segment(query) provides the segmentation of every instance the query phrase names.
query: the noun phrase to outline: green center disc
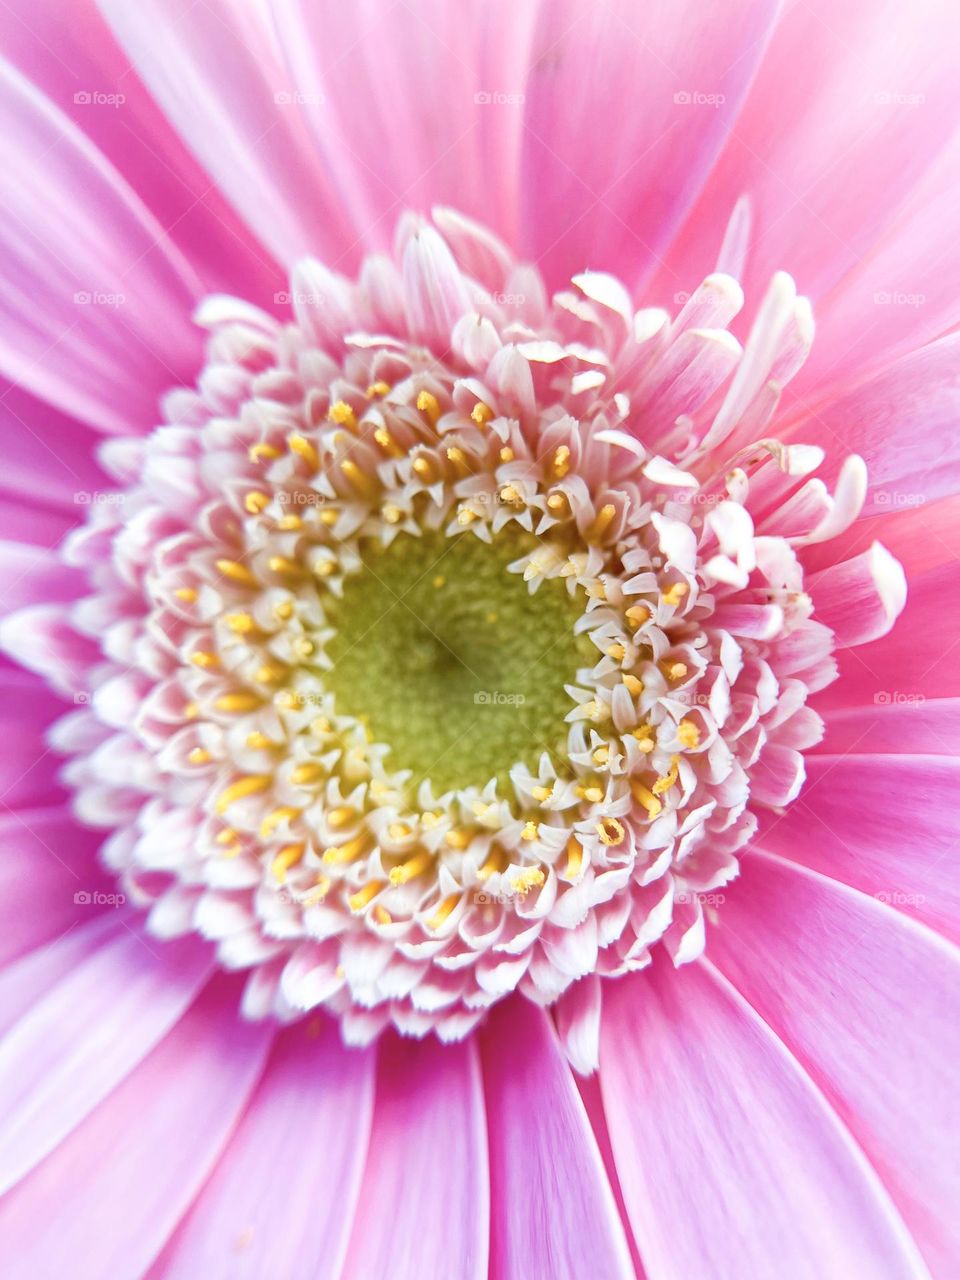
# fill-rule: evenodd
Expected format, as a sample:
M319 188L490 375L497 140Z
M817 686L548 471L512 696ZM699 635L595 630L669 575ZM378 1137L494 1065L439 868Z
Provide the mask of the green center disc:
M334 665L322 678L335 697L337 710L365 722L372 738L390 747L389 767L413 770L413 785L429 777L438 793L505 779L514 763L534 764L545 749L555 759L564 756L568 727L564 719L574 705L563 685L575 681L577 668L597 660L591 644L573 631L583 607L560 580L546 580L532 596L521 576L506 567L536 545L535 539L504 530L488 545L472 535L400 534L386 550L369 541L360 547L365 567L345 580L342 599L331 598L325 611L336 633L326 650Z

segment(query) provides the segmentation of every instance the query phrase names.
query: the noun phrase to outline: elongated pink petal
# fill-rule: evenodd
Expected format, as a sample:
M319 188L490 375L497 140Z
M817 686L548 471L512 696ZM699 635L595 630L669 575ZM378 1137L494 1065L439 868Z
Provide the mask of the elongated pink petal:
M789 1280L867 1272L874 1278L922 1277L925 1271L877 1176L797 1062L750 1007L708 969L694 964L676 972L661 964L646 974L611 984L605 1007L601 1056L601 1083L616 1165L648 1280L685 1280L694 1275L726 1280L773 1275Z
M882 1178L934 1273L950 1275L958 1253L958 1224L955 1209L960 1190L954 1138L958 1124L955 1067L960 1048L960 953L930 930L874 899L808 870L758 852L745 863L741 885L727 892L720 924L709 936L709 955L796 1056L829 1099Z

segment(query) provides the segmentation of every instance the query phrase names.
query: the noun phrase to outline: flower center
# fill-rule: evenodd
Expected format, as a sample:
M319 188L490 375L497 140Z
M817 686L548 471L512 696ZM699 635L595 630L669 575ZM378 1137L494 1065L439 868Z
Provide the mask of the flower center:
M429 778L436 792L484 785L492 778L505 782L513 764L532 765L544 750L556 761L563 756L568 727L564 719L574 705L564 686L574 681L578 667L590 661L589 646L573 632L583 608L559 580L547 582L534 596L510 564L531 551L535 540L504 531L489 545L468 534L402 534L386 548L369 541L361 547L362 567L344 581L343 596L327 608L327 619L336 633L325 649L334 665L323 681L335 695L337 711L359 718L374 739L390 747L389 767L413 771L412 787Z

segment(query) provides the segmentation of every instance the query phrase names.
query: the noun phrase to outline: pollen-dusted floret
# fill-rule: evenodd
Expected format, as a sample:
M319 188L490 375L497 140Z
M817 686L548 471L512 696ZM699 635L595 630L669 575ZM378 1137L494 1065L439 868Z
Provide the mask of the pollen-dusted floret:
M90 675L98 694L57 738L86 748L66 769L82 817L114 829L105 854L162 936L195 929L215 941L224 966L252 969L246 1010L289 1017L321 1004L341 1016L347 1039L365 1042L390 1022L406 1033L457 1039L514 988L547 1005L585 974L617 975L646 965L661 940L678 964L703 946L701 896L734 878L758 808L788 805L804 782L802 753L822 732L805 698L834 678L833 635L814 615L796 548L838 533L856 516L863 496L863 465L855 458L842 469L835 499L809 475L819 452L761 438L782 384L799 366L813 336L808 307L780 275L744 348L726 330L744 301L737 283L723 274L709 277L672 320L658 310L629 315L615 281L587 272L549 303L530 269L505 271L469 222L443 210L437 227L410 220L400 236L403 271L377 258L357 284L325 273L324 298L294 282L294 321L285 325L243 303L214 299L197 316L210 330L210 375L169 400L171 423L143 443L139 477L116 507L98 506L69 553L90 567L93 596L75 609L74 626L95 635L105 655ZM877 547L858 571L880 584L891 610L903 604L897 566ZM490 278L472 280L457 262L489 263ZM108 445L104 460L129 467L129 451Z

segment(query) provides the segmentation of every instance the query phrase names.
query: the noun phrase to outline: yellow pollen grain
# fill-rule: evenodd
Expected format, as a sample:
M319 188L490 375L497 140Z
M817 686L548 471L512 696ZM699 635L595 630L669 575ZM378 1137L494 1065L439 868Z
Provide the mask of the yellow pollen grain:
M284 600L277 603L273 608L273 615L279 621L287 621L293 616L294 608L292 601Z
M246 736L245 744L249 749L256 750L268 750L273 749L275 745L265 734L260 731L254 731Z
M492 409L488 405L481 401L477 401L471 412L470 417L478 426L482 427L491 421L494 415Z
M445 843L450 847L457 850L463 850L467 848L472 838L472 834L458 829L452 829L445 834Z
M316 647L313 641L303 635L295 641L293 648L298 657L303 658L309 658L315 653Z
M256 462L262 460L272 460L281 456L281 450L273 445L266 442L258 442L251 446L248 451L248 456L251 462Z
M403 512L401 508L394 504L385 504L382 511L383 518L389 524L393 525L399 523L403 517Z
M427 811L422 814L421 822L424 829L432 829L436 827L443 817L441 813L434 811Z
M637 676L628 673L623 675L622 682L632 697L638 697L643 693L644 687L642 682Z
M378 904L374 908L373 915L377 923L384 925L388 925L392 923L392 917L389 912L383 906Z
M692 719L686 718L678 724L677 735L678 739L683 747L689 749L696 748L700 743L700 732L698 727Z
M677 782L679 770L679 757L675 755L671 760L671 766L669 772L656 780L652 788L654 795L658 796L664 793L668 790Z
M537 840L539 832L538 824L532 820L526 822L521 832L521 839L531 842Z
M237 801L267 790L272 783L272 777L268 775L248 775L239 779L226 788L220 795L216 803L216 812L221 815L233 804Z
M412 828L407 824L403 822L393 822L388 827L388 835L389 839L396 842L400 842L408 838L412 833Z
M570 469L570 462L571 452L568 446L562 445L555 450L551 464L551 469L553 476L557 479L562 479L567 475Z
M630 782L631 791L635 800L644 808L651 819L656 818L662 810L662 802L644 785L639 780L635 779Z
M349 404L342 400L334 403L329 409L328 418L340 426L352 431L356 431L357 421L355 411Z
M191 701L184 706L183 713L184 718L189 720L197 717L199 713L199 705L195 702Z
M413 459L412 466L414 473L426 484L431 484L435 482L438 474L436 469L431 460L424 456L420 455Z
M242 714L256 710L261 704L260 698L255 694L248 692L236 692L219 696L213 704L216 710L230 714Z
M422 390L418 395L416 403L417 409L425 414L431 426L435 425L440 415L440 405L436 397L430 391Z
M638 744L639 748L641 752L648 753L654 749L656 745L656 739L654 730L649 724L645 723L639 726L633 731L633 735Z
M276 683L284 677L285 673L285 669L265 664L256 671L254 678L257 683L267 685Z
M375 479L363 471L353 459L345 458L340 463L341 472L359 494L364 497L371 498L375 496L378 491L378 486Z
M250 614L242 613L226 615L224 620L229 630L237 634L244 634L257 630L255 621Z
M190 751L187 758L189 762L194 765L202 765L210 762L212 759L211 753L202 747L196 747Z
M440 928L459 903L460 899L459 894L452 894L442 901L434 914L426 920L426 927L434 931Z
M217 559L215 563L218 570L223 576L239 584L254 587L259 585L258 581L248 566L238 561L227 559Z
M261 823L259 835L263 838L268 838L278 826L285 822L291 822L300 815L301 810L292 806L280 806L268 814Z
M624 840L626 832L622 823L614 818L606 818L597 824L597 836L605 846L617 846Z
M432 858L430 854L425 851L418 853L392 869L389 874L390 882L394 885L402 885L429 870L432 865Z
M374 439L378 446L391 456L396 458L403 456L403 451L386 427L380 426L374 432Z
M253 515L261 514L269 504L270 500L269 495L261 491L251 491L244 497L244 506L247 512Z
M330 810L326 815L326 823L332 830L338 830L350 825L358 816L356 810L349 806L341 805ZM301 767L319 770L317 776L310 779L315 782L322 774L317 765L301 766ZM293 776L295 780L296 770Z
M472 523L478 518L475 512L468 508L464 507L458 511L457 518L458 525L464 527Z
M331 846L324 851L323 861L329 865L345 865L353 862L360 858L366 850L367 844L366 834L360 834L338 846Z
M319 522L326 527L331 527L336 524L340 514L338 510L333 508L328 508L319 513Z
M533 797L538 803L543 804L550 800L553 790L552 786L537 785L530 790Z
M506 856L501 849L493 848L477 874L479 881L484 882L494 874L503 871L507 864Z
M508 463L515 460L515 453L511 446L503 446L499 451L499 457L502 463Z
M567 861L565 874L568 878L572 878L579 874L583 861L583 851L581 842L572 834L566 845Z
M610 750L609 746L604 744L596 748L592 754L592 761L599 766L603 766L609 763L610 755Z
M462 476L468 475L470 471L469 463L466 455L462 449L456 446L451 446L446 449L446 456L453 465L457 472Z
M192 603L197 600L198 594L194 588L190 587L182 587L175 589L174 594L178 599L186 603Z
M215 654L209 651L200 650L194 652L191 656L190 660L192 664L203 669L207 669L216 667L220 665L219 657Z
M234 829L230 827L225 827L215 836L215 842L219 845L230 845L238 836L238 832Z
M384 887L384 882L372 880L348 897L348 903L351 910L355 913L362 911Z
M606 650L606 655L615 661L619 663L623 661L626 655L625 647L617 641Z
M671 681L678 681L684 679L688 673L688 668L683 662L667 660L659 664L664 675Z
M279 556L271 556L268 560L268 568L275 574L287 576L302 576L302 567L295 562L285 557Z
M588 542L596 542L601 540L609 530L616 516L617 512L615 505L611 503L603 505L585 532L585 537Z
M682 582L677 582L665 591L662 596L663 603L672 606L678 605L689 592L689 588L687 584Z
M331 732L331 722L325 717L321 716L316 718L310 723L309 729L312 735L318 738L324 737Z
M635 605L628 608L625 612L625 616L632 629L636 630L649 620L651 615L648 608L642 605Z
M510 879L511 887L518 896L524 896L532 889L542 886L545 881L545 874L540 867L525 869Z
M281 849L271 863L271 871L277 881L281 884L285 882L287 872L290 868L301 860L306 847L304 842L296 842Z
M370 384L367 388L366 393L367 399L382 398L388 394L391 388L387 382L380 380Z
M307 762L296 766L291 772L290 779L292 784L296 786L311 786L321 781L325 775L323 768L314 762Z
M546 502L547 508L555 517L562 518L570 514L570 507L568 498L563 492L554 492L549 495Z
M286 514L276 521L276 528L281 531L298 531L302 529L303 525L302 519L297 514Z

